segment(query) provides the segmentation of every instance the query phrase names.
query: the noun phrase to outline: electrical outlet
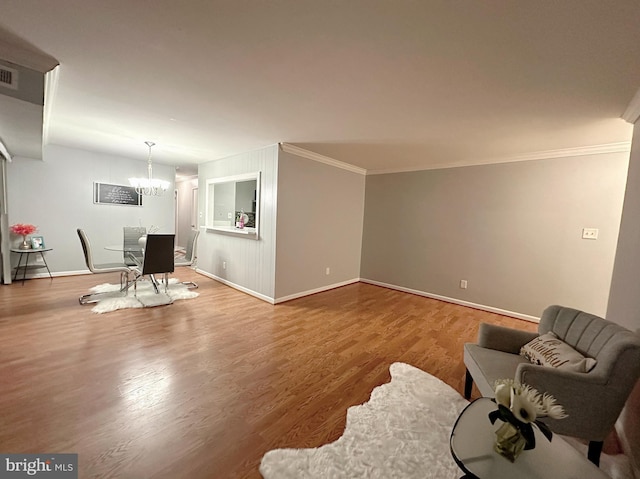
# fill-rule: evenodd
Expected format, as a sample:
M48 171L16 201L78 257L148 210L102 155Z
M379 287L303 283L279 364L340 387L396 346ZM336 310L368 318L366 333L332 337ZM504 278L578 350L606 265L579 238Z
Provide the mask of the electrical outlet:
M223 270L226 270L227 265L226 261L223 261L222 264Z
M464 280L464 279L460 281L460 288L463 289L467 289L467 280Z
M326 267L325 273L326 275L330 275L330 267Z
M232 219L232 213L230 212L228 212L227 217L227 219Z
M583 228L582 233L582 239L586 239L597 240L599 231L597 228Z

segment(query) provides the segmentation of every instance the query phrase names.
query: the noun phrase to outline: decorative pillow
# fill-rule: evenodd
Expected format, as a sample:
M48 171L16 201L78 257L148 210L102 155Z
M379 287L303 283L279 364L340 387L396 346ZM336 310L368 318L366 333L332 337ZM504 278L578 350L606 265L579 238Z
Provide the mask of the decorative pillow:
M545 334L541 335L525 345L520 349L520 354L534 364L554 367L563 370L586 373L590 371L596 364L596 360L592 358L587 358L567 344L561 341L554 333L550 332Z

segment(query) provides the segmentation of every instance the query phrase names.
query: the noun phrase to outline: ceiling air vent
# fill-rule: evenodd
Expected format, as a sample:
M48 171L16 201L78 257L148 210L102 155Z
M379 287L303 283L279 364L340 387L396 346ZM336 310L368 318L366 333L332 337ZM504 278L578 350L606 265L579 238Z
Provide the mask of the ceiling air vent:
M18 85L18 74L17 70L16 70L0 65L0 86L6 87L17 91Z

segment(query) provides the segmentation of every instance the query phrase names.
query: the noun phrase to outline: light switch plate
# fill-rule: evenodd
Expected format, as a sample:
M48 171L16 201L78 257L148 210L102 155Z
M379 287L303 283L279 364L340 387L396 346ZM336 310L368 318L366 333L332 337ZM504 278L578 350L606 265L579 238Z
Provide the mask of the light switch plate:
M582 233L582 239L590 239L594 240L598 239L598 235L599 231L597 228L583 228Z

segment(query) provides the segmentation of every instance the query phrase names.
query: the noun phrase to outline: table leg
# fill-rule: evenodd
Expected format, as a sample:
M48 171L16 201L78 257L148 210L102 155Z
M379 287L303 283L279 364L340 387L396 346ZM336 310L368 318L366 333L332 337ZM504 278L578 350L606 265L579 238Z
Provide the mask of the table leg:
M42 258L49 275L52 280L52 275L48 267L48 265L45 259L44 255L42 251L40 251L40 254Z
M18 262L14 276L13 281L16 281L22 259L24 253L20 253L19 261ZM23 285L24 283L24 278L23 280ZM28 256L27 257L28 259Z
M29 253L26 253L25 265L23 274L22 283L24 286L24 282L26 278L26 273L28 269L28 265L29 257L30 257Z

